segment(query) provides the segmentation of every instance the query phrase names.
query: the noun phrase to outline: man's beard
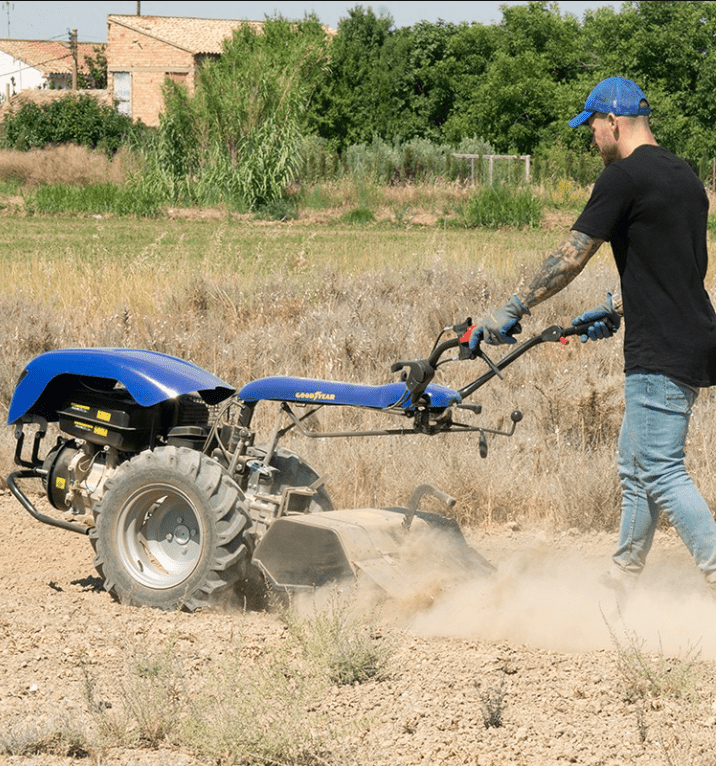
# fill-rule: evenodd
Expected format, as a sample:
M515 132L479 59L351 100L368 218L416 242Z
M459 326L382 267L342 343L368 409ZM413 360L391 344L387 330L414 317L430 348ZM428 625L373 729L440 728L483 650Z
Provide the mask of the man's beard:
M605 167L623 158L622 157L618 145L615 143L602 148L601 154L603 161Z

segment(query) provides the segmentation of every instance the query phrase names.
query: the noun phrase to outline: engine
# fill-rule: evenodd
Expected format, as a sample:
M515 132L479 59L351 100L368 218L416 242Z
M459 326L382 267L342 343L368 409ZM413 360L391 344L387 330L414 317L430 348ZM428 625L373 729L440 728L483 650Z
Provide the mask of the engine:
M121 459L117 450L110 447L98 447L92 443L73 440L60 439L54 449L49 452L44 461L43 466L45 473L43 481L49 501L58 510L69 511L78 516L84 516L91 520L93 507L102 497L105 483L116 471Z
M148 407L142 407L123 389L100 391L81 389L64 402L58 412L58 425L62 434L43 460L43 483L52 507L86 518L91 523L93 508L103 496L105 484L123 462L143 450L162 443L202 450L209 432L209 410L203 401L191 395L185 395Z

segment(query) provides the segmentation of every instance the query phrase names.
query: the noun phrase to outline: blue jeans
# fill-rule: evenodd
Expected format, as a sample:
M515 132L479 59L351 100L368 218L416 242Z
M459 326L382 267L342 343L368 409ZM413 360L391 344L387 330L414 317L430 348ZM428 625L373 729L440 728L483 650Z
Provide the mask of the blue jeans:
M712 585L716 586L716 523L708 507L684 466L684 449L692 407L698 395L698 390L657 373L635 370L627 373L625 384L625 412L619 439L618 469L622 488L622 511L618 547L613 559L618 568L628 574L638 575L645 565L661 512L665 514L689 550L697 566Z

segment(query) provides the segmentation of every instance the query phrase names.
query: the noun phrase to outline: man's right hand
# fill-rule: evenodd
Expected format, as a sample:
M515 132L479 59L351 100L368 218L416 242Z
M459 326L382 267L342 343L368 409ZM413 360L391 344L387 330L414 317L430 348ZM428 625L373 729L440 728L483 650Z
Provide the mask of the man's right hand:
M521 302L517 296L513 295L509 302L493 313L487 315L478 323L474 327L469 342L470 352L475 353L481 340L491 345L508 344L513 344L517 342L513 336L522 330L519 320L526 314L530 314L529 309Z

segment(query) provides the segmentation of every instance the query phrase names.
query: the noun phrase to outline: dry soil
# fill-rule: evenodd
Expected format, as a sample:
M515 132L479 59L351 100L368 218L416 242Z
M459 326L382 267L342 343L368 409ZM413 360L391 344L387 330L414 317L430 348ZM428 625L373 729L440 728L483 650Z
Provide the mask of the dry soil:
M659 534L640 588L621 611L597 579L607 566L613 536L507 529L467 531L470 542L499 568L496 577L461 583L414 609L384 607L380 616L383 633L397 643L384 679L333 688L314 707L335 725L336 756L325 763L367 766L475 764L482 766L560 766L567 764L710 766L716 763L716 601L705 590L680 541L670 531ZM278 615L264 612L170 613L118 605L103 591L92 566L92 550L87 538L35 522L8 493L0 498L0 743L16 743L33 731L51 730L57 720L86 721L88 672L108 705L121 705L119 690L130 646L172 643L187 676L196 680L208 673L236 635L256 655L285 640L286 627ZM75 760L83 763L198 766L209 762L177 748L110 747ZM0 764L66 766L74 757L47 753L20 755L4 754ZM631 666L623 661L632 649ZM634 662L645 664L633 674Z

